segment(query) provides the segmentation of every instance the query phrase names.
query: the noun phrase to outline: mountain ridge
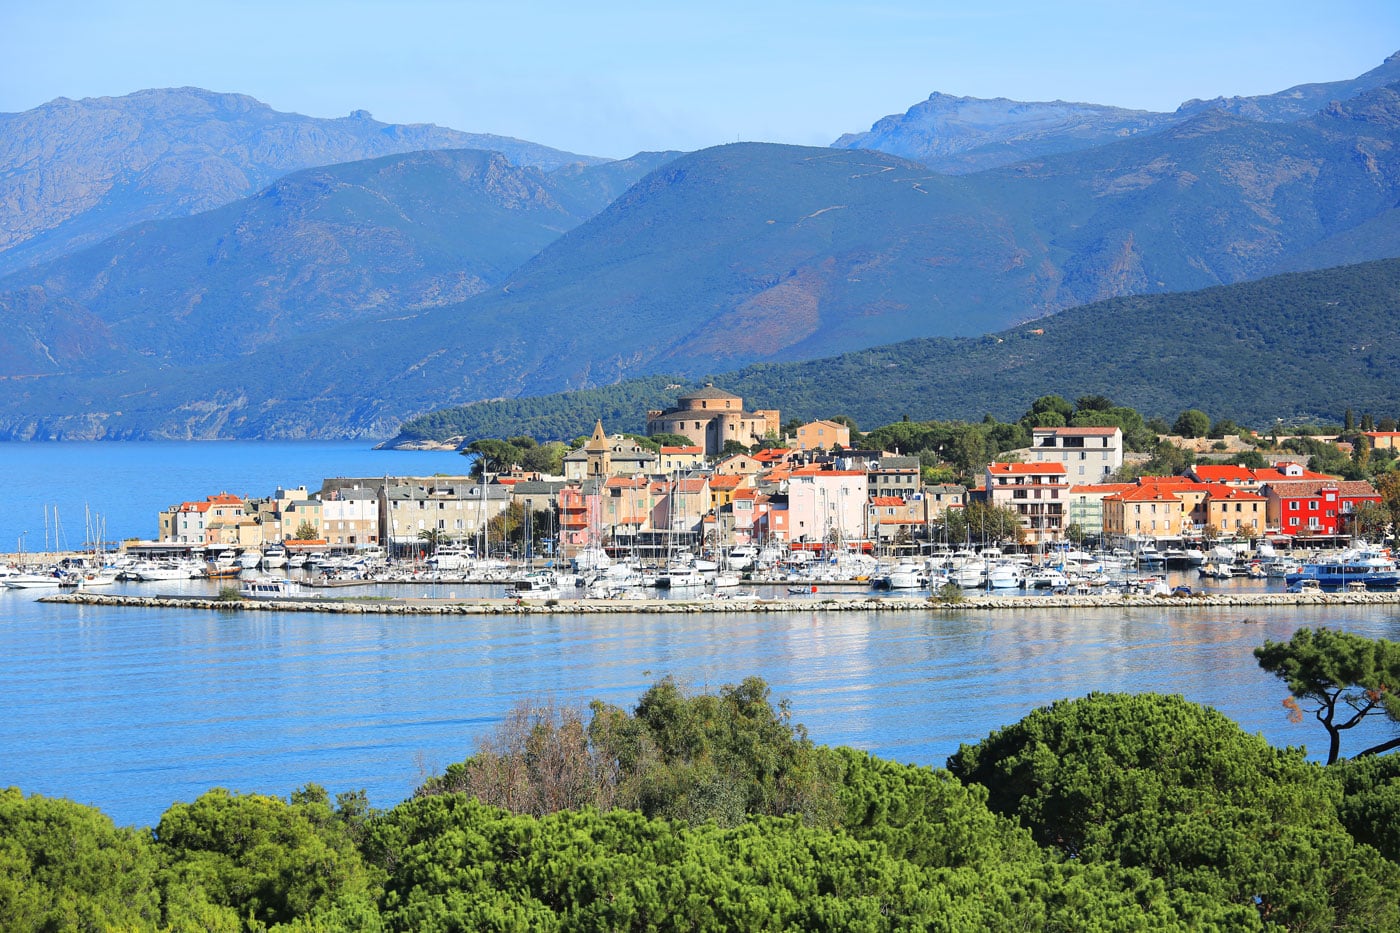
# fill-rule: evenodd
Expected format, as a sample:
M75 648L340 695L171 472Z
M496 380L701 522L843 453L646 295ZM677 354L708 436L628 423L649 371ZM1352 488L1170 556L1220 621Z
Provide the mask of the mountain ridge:
M1107 105L1064 101L1022 101L1005 98L979 98L934 92L902 113L884 116L863 133L845 133L830 145L835 148L869 148L910 159L935 169L958 174L981 171L1052 154L1081 150L1136 135L1157 132L1211 110L1226 112L1256 122L1291 122L1306 119L1336 100L1343 100L1400 81L1400 55L1398 51L1374 68L1352 79L1296 85L1273 94L1185 101L1173 112L1144 111Z
M214 208L255 192L283 175L300 169L426 149L473 148L500 151L515 164L554 168L573 163L597 164L608 160L568 153L509 137L468 133L428 124L399 125L378 123L364 110L334 120L281 112L247 95L186 88L140 90L124 96L72 99L61 97L25 112L0 114L0 276L94 243L141 221L187 215Z

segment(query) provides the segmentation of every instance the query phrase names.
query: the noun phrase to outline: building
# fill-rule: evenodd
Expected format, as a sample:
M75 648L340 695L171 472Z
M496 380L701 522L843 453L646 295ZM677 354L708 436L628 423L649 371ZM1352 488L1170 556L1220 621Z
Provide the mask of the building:
M815 547L867 539L866 508L868 497L868 476L864 470L824 470L814 465L793 471L787 481L788 516L786 530L792 543Z
M634 439L621 435L605 436L600 419L589 441L582 447L563 457L563 468L565 480L575 482L591 479L605 479L612 476L629 476L639 474L651 474L657 471L658 458L655 453L643 447Z
M649 411L647 417L647 435L676 434L689 439L709 456L719 456L727 441L736 441L749 448L769 437L776 437L780 427L780 413L776 410L743 411L743 398L708 385L703 388L680 396L676 408Z
M910 500L919 493L921 486L921 463L918 457L898 456L886 454L868 464L868 483L871 497L885 497L894 496Z
M1380 504L1381 498L1378 492L1364 481L1344 481L1328 478L1304 480L1271 482L1259 491L1267 498L1267 520L1269 528L1291 537L1325 537L1350 534L1347 517L1363 503Z
M1267 516L1267 498L1253 491L1225 486L1211 488L1204 502L1204 523L1218 530L1220 534L1229 537L1252 538L1262 536L1265 532Z
M1034 463L1059 463L1064 466L1068 480L1073 483L1085 484L1102 482L1123 464L1123 434L1119 427L1043 427L1033 429L1029 458Z
M483 535L492 520L508 511L512 498L510 488L499 484L483 484L466 477L434 477L392 483L383 489L380 501L381 540L396 546L416 545L425 532L435 532L450 539L465 539Z
M1105 498L1131 489L1135 484L1122 483L1118 484L1083 484L1071 486L1067 505L1066 526L1077 525L1087 536L1103 536L1106 532L1103 503Z
M1070 489L1064 465L1057 461L1025 463L990 463L986 469L986 490L988 505L1014 510L1020 518L1026 542L1033 545L1063 538L1064 520Z
M799 450L829 450L835 447L846 448L850 446L850 428L843 423L826 420L817 420L798 427L794 433L794 441L791 446Z
M700 446L664 446L660 447L657 469L660 474L666 475L689 472L703 467L705 463L704 452Z
M379 489L357 486L334 489L328 493L324 492L321 502L321 535L331 547L361 549L379 545L381 541L379 526Z

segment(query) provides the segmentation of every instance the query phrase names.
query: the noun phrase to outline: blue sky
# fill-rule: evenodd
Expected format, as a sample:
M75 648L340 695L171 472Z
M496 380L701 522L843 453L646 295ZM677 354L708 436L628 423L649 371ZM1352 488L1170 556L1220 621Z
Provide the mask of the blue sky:
M1164 3L1086 2L798 2L614 3L304 0L73 2L0 2L0 111L24 111L56 97L116 96L144 88L188 85L249 94L278 109L329 118L365 108L385 122L432 122L463 130L511 135L577 152L617 157L646 149L693 149L739 139L822 145L920 101L932 92L1033 100L1064 99L1168 111L1189 98L1270 93L1298 83L1353 78L1400 49L1400 3L1395 0L1223 0Z

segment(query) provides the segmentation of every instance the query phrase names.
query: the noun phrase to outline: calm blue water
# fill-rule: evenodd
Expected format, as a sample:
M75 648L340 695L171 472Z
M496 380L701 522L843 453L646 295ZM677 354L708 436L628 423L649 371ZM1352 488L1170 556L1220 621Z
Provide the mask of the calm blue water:
M841 614L431 618L84 608L38 604L33 590L0 592L0 785L96 804L120 823L151 825L172 802L188 801L212 786L284 795L313 780L335 792L365 788L377 807L403 800L422 777L464 757L517 700L546 697L580 703L596 698L627 706L652 682L667 673L696 688L713 687L755 674L765 677L819 743L855 745L898 760L939 766L955 750L1053 700L1094 691L1173 692L1215 707L1274 743L1325 747L1317 727L1286 722L1282 684L1257 669L1250 651L1267 638L1286 639L1300 626L1330 625L1377 637L1400 638L1400 613L1396 609L1168 612L1153 610L1074 612ZM323 474L450 471L461 461L453 455L371 453L346 445L0 445L11 484L80 503L96 488L106 497L174 501L221 490L260 492L269 484L315 483ZM158 592L204 589L210 583L158 584ZM167 474L177 463L191 481L180 487ZM1367 737L1349 736L1344 751Z
M454 452L374 451L364 442L307 442L285 443L229 442L70 442L61 443L0 443L0 476L4 479L0 500L0 552L16 551L21 534L26 552L56 549L52 513L57 507L61 545L77 548L85 541L85 515L101 517L109 540L156 537L159 511L172 505L224 491L243 496L270 496L277 487L307 486L312 493L329 476L430 475L434 473L465 473L470 462Z

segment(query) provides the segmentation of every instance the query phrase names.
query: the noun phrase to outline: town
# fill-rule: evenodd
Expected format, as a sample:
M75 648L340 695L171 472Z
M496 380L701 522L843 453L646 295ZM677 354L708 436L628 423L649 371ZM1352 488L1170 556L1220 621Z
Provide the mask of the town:
M1112 410L1034 410L1024 447L998 452L962 484L908 451L852 446L852 426L838 419L783 426L778 410L745 410L743 398L708 385L680 395L674 408L647 412L647 436L608 434L600 421L590 436L550 453L527 438L477 442L475 472L458 476L325 478L315 494L305 486L282 488L263 498L243 498L223 491L161 511L156 541L128 543L127 551L148 557L204 558L211 568L315 564L332 571L378 555L464 576L502 567L502 559L569 562L574 569L595 570L629 558L661 565L707 559L741 571L761 566L821 564L833 578L863 581L898 561L974 547L1045 554L1089 546L1129 554L1138 565L1197 565L1224 576L1245 571L1228 558L1332 547L1385 533L1389 513L1373 483L1309 469L1299 452L1275 445L1266 455L1235 433L1219 439L1153 435L1152 453L1127 451L1122 426L1052 423L1112 420ZM1352 436L1381 462L1395 451L1397 432L1355 429ZM1182 453L1173 473L1151 475L1148 461ZM1236 462L1194 463L1196 450L1228 454ZM967 586L987 583L986 567L980 577L953 578ZM538 470L552 455L558 472ZM929 585L929 574L914 574L918 585Z

